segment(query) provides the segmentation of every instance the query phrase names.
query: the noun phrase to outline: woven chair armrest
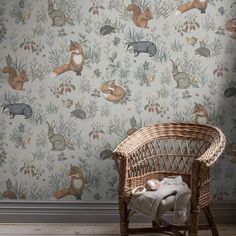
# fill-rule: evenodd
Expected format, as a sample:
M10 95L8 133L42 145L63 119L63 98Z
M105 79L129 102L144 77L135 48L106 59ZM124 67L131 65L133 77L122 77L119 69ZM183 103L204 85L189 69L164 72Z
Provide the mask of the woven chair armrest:
M198 161L202 164L200 165L205 165L209 167L210 166L216 161L223 151L225 146L226 140L224 134L218 128L218 137L215 137L214 143L213 141L211 144L211 145L202 156L201 156L196 160Z
M205 153L197 159L194 160L192 166L192 172L191 179L192 185L191 189L192 191L192 205L195 209L198 207L203 207L206 205L211 201L209 191L209 184L211 180L209 172L210 172L210 166L216 161L223 151L225 146L225 136L223 135L221 131L219 131L219 136L214 138L216 139L212 143L211 141L211 146L207 149Z
M199 188L205 184L205 183L210 181L209 170L210 170L210 166L216 161L223 151L224 150L225 142L225 138L223 134L219 139L212 143L210 147L208 148L204 154L197 159L194 160L192 164L192 186L195 186Z

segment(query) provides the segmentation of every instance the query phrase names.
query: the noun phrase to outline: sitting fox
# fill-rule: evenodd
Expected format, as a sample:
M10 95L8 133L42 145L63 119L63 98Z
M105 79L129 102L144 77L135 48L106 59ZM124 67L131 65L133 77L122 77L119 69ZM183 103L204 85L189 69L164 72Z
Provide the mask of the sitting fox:
M81 72L83 68L85 61L85 57L83 49L81 45L77 42L71 41L71 43L69 47L69 52L71 53L70 58L70 60L68 64L65 64L55 68L53 71L51 76L54 78L56 76L68 71L72 71L76 72L76 75L81 75Z
M75 166L71 165L70 172L69 170L70 182L69 187L56 192L53 195L54 198L59 199L64 197L68 195L74 195L78 201L79 200L80 200L83 193L83 191L85 184L85 179L82 170L79 166Z
M208 112L205 106L201 104L197 103L196 102L194 108L193 113L195 116L195 123L198 124L208 124L209 122L209 117Z

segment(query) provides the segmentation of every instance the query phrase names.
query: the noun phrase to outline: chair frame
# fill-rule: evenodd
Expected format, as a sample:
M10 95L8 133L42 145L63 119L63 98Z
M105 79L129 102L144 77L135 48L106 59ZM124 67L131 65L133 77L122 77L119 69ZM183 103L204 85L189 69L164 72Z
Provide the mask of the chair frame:
M209 170L211 165L215 162L222 152L225 146L225 137L221 130L215 126L189 123L162 123L160 124L153 124L140 129L120 143L113 152L113 160L116 161L119 173L119 202L120 224L120 230L121 236L127 236L133 234L160 232L164 233L171 232L178 236L185 235L179 231L188 231L190 236L198 236L198 230L211 230L213 236L219 236L213 216L210 209L210 205L211 201L209 188L210 182L210 177ZM181 175L183 179L191 189L192 194L191 203L190 222L183 226L170 225L165 222L158 224L152 221L152 227L147 228L130 228L129 225L130 210L128 208L128 204L131 197L131 192L132 188L142 185L143 187L148 179L157 178L160 180L171 175ZM196 154L191 162L189 171L182 172L174 170L171 166L167 167L165 166L164 170L158 169L161 166L153 168L148 165L147 157L144 154L149 152L150 143L156 141L169 139L177 139L189 141L194 140L207 144L203 152L193 153ZM202 209L205 214L208 224L199 225L199 214ZM157 160L161 158L162 153L157 153L150 158ZM186 153L180 150L182 154L178 153L178 157L182 161ZM136 161L140 164L138 168L133 168L132 165ZM165 156L169 155L167 149ZM177 150L171 151L175 153ZM141 156L136 158L137 155Z

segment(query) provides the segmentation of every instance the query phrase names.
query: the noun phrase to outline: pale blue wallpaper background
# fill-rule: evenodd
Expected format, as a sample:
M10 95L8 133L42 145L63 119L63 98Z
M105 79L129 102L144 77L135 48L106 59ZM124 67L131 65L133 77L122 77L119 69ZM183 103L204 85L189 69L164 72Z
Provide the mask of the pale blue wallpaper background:
M186 0L105 0L101 1L77 0L55 0L55 2L46 0L0 0L0 103L1 107L0 124L0 199L17 199L40 200L58 199L69 200L113 200L117 198L118 177L115 164L111 159L111 151L127 136L146 124L161 122L208 122L221 128L227 137L227 148L212 169L212 197L216 200L234 200L236 196L236 78L236 0L209 0L204 14L197 9L191 9L177 16L176 9L186 3ZM132 9L136 9L134 18Z

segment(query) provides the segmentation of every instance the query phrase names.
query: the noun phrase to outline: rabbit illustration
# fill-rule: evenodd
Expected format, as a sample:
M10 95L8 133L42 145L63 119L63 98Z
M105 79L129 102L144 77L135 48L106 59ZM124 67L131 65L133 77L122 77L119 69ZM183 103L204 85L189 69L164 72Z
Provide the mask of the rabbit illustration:
M187 73L183 72L179 72L178 69L178 67L180 63L179 59L178 59L174 62L171 58L171 61L173 65L172 72L174 80L177 82L177 86L176 88L186 89L187 88L190 86L190 78Z
M55 125L55 121L52 121L50 125L47 121L48 127L48 138L49 140L52 144L52 151L62 151L67 147L72 150L74 149L73 147L68 145L63 135L61 134L55 134L54 131Z
M55 10L54 7L54 5L55 1L49 0L48 1L48 13L50 17L52 20L52 26L55 26L60 27L64 26L66 21L66 17L63 11L59 10Z

